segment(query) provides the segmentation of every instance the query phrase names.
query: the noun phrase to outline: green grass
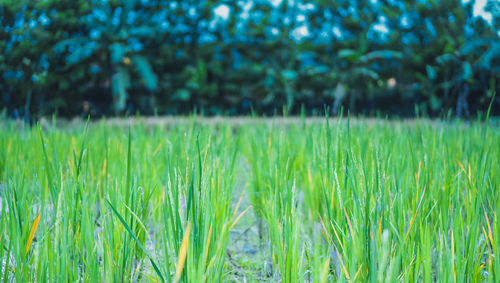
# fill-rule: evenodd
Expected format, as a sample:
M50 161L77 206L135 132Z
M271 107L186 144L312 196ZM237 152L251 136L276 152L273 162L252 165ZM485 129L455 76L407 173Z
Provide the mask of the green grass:
M500 282L499 242L500 180L500 133L498 125L477 122L416 120L412 121L356 120L295 120L291 123L275 120L252 119L236 124L227 119L217 123L206 123L196 117L166 125L150 125L139 122L129 126L117 126L105 121L57 126L51 122L32 127L5 121L0 124L0 282L226 282L230 281L305 282L394 282Z

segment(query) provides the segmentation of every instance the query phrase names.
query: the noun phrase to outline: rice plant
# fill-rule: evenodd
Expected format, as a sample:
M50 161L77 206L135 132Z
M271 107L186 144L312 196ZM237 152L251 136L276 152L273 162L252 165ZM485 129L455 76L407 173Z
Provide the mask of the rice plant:
M0 121L0 281L5 282L63 282L74 281L97 282L231 282L257 281L278 282L330 282L334 281L369 282L417 281L430 282L498 282L500 269L498 257L500 196L500 133L497 122L432 121L425 119L402 121L355 119L312 119L276 118L265 120L255 118L236 123L228 119L212 122L204 118L192 117L175 123L155 124L139 119L123 122L100 120L68 124L55 119L32 127L8 121Z

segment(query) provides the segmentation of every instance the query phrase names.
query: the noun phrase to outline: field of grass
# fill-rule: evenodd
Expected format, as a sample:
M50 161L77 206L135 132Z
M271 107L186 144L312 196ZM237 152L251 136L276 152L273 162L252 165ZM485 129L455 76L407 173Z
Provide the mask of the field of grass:
M222 119L214 123L202 123L195 117L164 125L136 122L130 126L113 124L108 121L72 123L63 127L49 121L33 127L3 121L0 125L0 282L377 282L500 282L499 236L500 184L500 131L498 125L475 122L418 120L404 121L330 119L282 121L251 119L241 124Z

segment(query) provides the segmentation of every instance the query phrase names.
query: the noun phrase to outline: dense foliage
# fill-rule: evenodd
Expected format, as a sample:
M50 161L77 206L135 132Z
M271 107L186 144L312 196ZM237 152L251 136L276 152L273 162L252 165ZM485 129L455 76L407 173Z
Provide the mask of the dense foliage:
M5 282L388 282L500 282L500 225L498 217L500 210L500 132L497 125L475 122L435 122L417 119L407 122L385 120L309 119L291 123L287 120L240 119L237 126L232 119L216 123L203 119L189 118L167 125L131 122L130 128L103 121L88 126L78 123L56 128L57 121L32 127L16 122L0 122L0 281Z
M5 108L10 116L44 115L55 112L65 116L79 113L104 115L140 112L144 114L166 114L191 112L195 106L207 114L229 114L248 113L253 109L260 113L270 113L276 109L284 109L289 113L298 113L304 104L308 112L321 111L326 104L334 111L342 105L357 113L374 114L378 111L406 115L414 113L415 107L431 115L454 115L466 117L486 108L499 88L500 66L500 5L498 1L490 0L485 9L491 17L489 22L473 13L474 1L447 0L405 1L376 0L328 1L323 0L307 1L231 1L107 0L58 0L22 1L0 0L0 108Z

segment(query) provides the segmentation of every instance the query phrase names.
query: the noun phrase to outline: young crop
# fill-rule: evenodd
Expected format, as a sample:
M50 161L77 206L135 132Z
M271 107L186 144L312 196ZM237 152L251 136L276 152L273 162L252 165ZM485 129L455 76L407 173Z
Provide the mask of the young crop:
M297 120L253 119L237 124L229 120L213 123L193 118L172 124L158 125L137 122L127 127L107 121L59 125L57 120L31 127L5 121L0 122L0 282L39 282L227 282L256 281L279 282L394 282L498 282L500 277L499 245L500 177L499 171L500 135L496 122L431 121L424 119L401 121L354 119Z

